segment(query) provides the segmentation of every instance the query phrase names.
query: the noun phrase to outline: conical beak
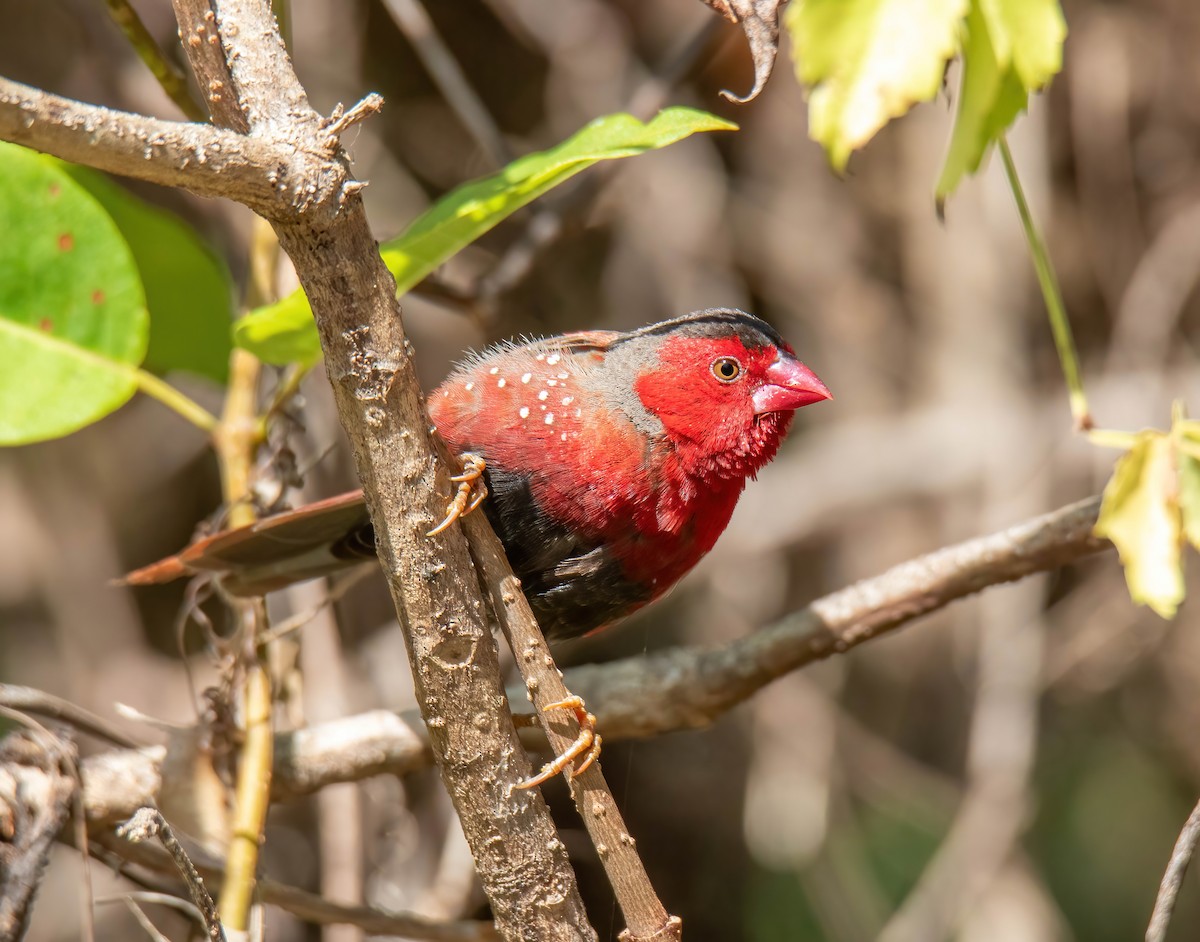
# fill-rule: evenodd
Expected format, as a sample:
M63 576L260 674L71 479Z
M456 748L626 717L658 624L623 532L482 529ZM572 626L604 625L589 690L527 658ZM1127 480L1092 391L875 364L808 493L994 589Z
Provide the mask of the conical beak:
M797 359L786 354L782 354L766 371L766 383L753 393L753 406L756 414L794 410L809 404L833 398L831 392L814 373Z

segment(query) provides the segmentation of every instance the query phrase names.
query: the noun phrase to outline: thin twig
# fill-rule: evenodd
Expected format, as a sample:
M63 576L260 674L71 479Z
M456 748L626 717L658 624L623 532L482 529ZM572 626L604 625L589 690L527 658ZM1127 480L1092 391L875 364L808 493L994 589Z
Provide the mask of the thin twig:
M169 60L145 26L138 13L127 0L105 0L111 17L125 35L139 57L152 73L165 93L188 118L197 122L207 122L208 114L194 99L184 74Z
M471 86L458 62L437 31L427 11L419 0L384 0L384 5L417 54L450 106L496 168L502 167L512 160L512 153L485 105Z
M145 931L154 942L171 942L157 928L141 908L136 901L129 897L125 897L122 901Z
M1165 942L1171 919L1181 885L1197 845L1200 841L1200 802L1192 811L1179 835L1161 882L1145 938L1147 942Z
M34 688L10 684L0 684L0 705L13 710L33 714L62 722L80 731L122 747L132 749L144 744L121 731L101 717L77 705L48 693Z
M406 913L391 912L373 907L340 904L304 890L268 879L262 879L258 889L263 902L280 908L305 921L321 925L344 924L356 925L373 934L400 936L425 942L498 942L500 937L490 923L478 921L439 922ZM171 871L174 866L172 859L160 848L117 841L109 833L98 836L97 843L117 858L157 872ZM190 854L191 863L210 882L219 882L223 875L223 861L197 846ZM143 885L151 884L148 879L136 872L127 872L128 876Z
M164 906L174 909L186 915L207 930L203 915L197 906L189 900L168 893L140 890L109 896L97 897L95 901L96 905L123 903L130 898L139 903L147 903Z
M523 677L528 693L555 753L562 754L576 738L562 711L547 715L545 706L567 700L570 696L521 587L506 558L502 544L480 515L473 515L464 521L474 560L492 600L492 606ZM681 936L681 920L668 914L656 894L633 841L601 771L599 762L594 762L576 777L569 767L566 772L576 808L586 826L628 925L620 937L624 940L678 940Z
M156 808L144 807L116 832L134 844L157 837L172 858L187 887L192 900L201 914L211 942L225 942L226 938L214 901L208 891L200 874L161 813Z
M485 306L495 304L496 299L512 290L527 277L542 254L566 231L569 220L582 215L620 167L618 162L609 162L595 168L573 185L546 197L530 218L523 231L494 266L478 280L473 295ZM657 72L641 82L629 97L628 111L641 120L660 110L673 86L682 80L699 59L721 23L709 18L695 33L688 37L669 55Z

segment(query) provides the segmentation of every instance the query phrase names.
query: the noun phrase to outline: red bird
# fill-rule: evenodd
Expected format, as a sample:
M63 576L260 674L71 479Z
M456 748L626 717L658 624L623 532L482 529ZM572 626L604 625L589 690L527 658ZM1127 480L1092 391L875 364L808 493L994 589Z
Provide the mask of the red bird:
M831 397L829 391L770 326L754 316L734 310L712 308L625 333L594 331L494 347L460 365L427 400L431 418L452 452L482 457L488 497L483 504L547 638L580 636L617 621L665 593L710 550L729 521L745 482L774 457L797 408ZM194 572L219 572L227 589L237 594L257 594L374 557L374 536L361 492L355 492L204 539L175 556L129 575L128 583L155 583Z

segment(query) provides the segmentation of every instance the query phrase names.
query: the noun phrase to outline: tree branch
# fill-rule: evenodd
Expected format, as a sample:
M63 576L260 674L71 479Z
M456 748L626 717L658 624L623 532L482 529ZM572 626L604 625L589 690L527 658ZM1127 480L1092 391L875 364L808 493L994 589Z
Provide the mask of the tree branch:
M637 738L704 726L778 676L901 627L970 594L1038 572L1052 570L1112 546L1091 536L1100 501L1095 497L1000 531L918 557L821 599L769 627L721 648L674 649L655 655L568 670L567 681L572 690L585 692L606 740ZM430 751L418 726L388 711L378 710L276 736L277 760L271 794L276 801L307 795L330 783L359 780L380 774L402 775L428 765ZM84 803L90 827L107 825L125 818L154 797L159 787L158 768L166 751L161 748L113 751L83 760ZM769 662L771 654L779 654L786 668ZM513 699L525 699L522 687L512 694Z
M645 657L577 668L567 676L571 689L585 697L598 717L605 738L638 738L669 730L703 727L771 681L808 664L841 653L989 586L1011 582L1035 572L1053 569L1112 546L1092 534L1100 498L1091 498L1002 530L918 557L818 600L770 626L722 647L696 650L676 649Z
M312 109L291 67L268 5L258 0L174 0L185 50L198 70L211 69L211 36L215 28L229 68L229 93L209 102L216 123L235 127L244 122L252 135L274 140L281 151L296 152L306 172L296 211L271 216L281 246L290 256L313 309L341 423L348 434L376 532L378 550L404 635L418 698L442 776L459 815L499 929L506 938L593 939L565 851L541 796L512 790L531 770L512 724L500 677L498 653L463 535L455 527L434 541L423 536L441 515L451 485L444 461L438 461L395 295L395 282L382 262L346 158L325 120ZM309 210L308 194L325 194ZM336 211L330 209L329 194L337 194Z
M204 197L225 197L236 200L259 212L278 212L282 198L276 179L283 170L277 149L268 141L251 138L207 125L168 121L78 102L0 77L0 139L34 148L61 158L116 174L159 184L180 187Z

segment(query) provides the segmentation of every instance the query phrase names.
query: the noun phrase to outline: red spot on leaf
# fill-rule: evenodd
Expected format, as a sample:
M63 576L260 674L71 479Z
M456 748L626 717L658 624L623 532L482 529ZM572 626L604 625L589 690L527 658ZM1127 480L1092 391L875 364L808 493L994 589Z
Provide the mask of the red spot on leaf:
M93 304L98 305L103 303L106 297L104 291L100 289L95 289L91 295L91 300Z
M51 197L57 197L61 191L61 186L57 183L50 183L48 190Z
M38 328L44 332L50 332L53 328L53 322L49 317L44 317L39 321Z
M59 235L58 240L58 248L62 251L70 251L74 246L74 236L70 233L64 233Z

